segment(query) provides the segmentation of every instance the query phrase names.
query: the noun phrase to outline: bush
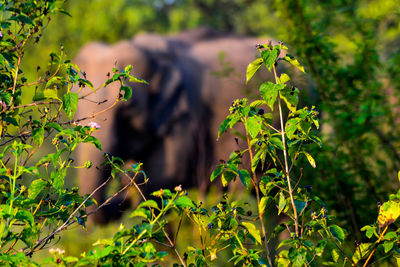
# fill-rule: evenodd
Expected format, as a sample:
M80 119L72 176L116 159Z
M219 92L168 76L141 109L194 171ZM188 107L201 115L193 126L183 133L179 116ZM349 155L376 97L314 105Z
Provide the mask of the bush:
M299 89L289 85L290 75L276 72L276 65L286 62L305 72L298 60L285 52L289 49L281 43L256 45L261 55L247 67L247 82L263 66L274 74L275 82L266 81L260 85L258 99L251 102L247 99L236 99L230 108L230 113L219 128L218 137L234 126L244 128L244 134L237 135L248 145L244 148L231 153L230 158L217 166L211 176L211 181L220 178L224 187L238 178L245 188L254 191L257 204L255 208L227 193L216 206L207 209L203 203L191 199L179 185L174 190L162 189L152 193L153 199L148 199L135 181L136 176L143 173L141 164L132 165L130 169L122 169L123 161L119 158L105 153L105 163L112 168L111 177L91 194L80 196L77 188L66 189L65 180L72 168L91 168L90 160L82 166L75 166L71 154L80 143L89 143L101 150L101 144L92 134L100 128L92 121L85 126L80 124L94 116L72 120L80 99L85 98L74 91L87 86L95 92L102 88L94 88L77 66L67 60L62 46L57 53L51 53L47 70L37 69L38 79L29 83L20 67L26 50L40 40L42 30L51 14L58 12L67 13L59 5L63 2L56 0L40 1L27 0L23 1L6 1L2 3L0 74L1 125L0 182L0 261L1 265L20 266L40 265L29 257L48 246L57 234L76 223L84 227L88 216L105 205L111 199L99 204L95 211L86 214L86 208L95 202L90 198L98 189L119 174L128 177L129 183L116 194L132 185L144 199L129 216L142 220L128 228L121 226L112 238L99 240L96 249L82 254L80 258L68 256L60 249L51 248L49 258L42 262L56 265L137 266L157 265L167 259L169 250L175 254L175 266L209 266L226 251L233 265L252 266L276 266L367 265L390 256L398 257L400 252L398 230L394 223L400 215L400 191L379 206L379 215L374 224L365 226L360 230L365 232L365 242L356 242L353 249L345 244L346 233L333 216L329 214L326 205L312 190L311 186L301 186L302 170L299 160L304 158L314 169L317 164L309 150L311 144L322 145L315 131L319 128L318 113L315 107L299 107ZM132 67L128 65L124 70L112 69L113 74L103 85L119 82L121 94L112 105L128 100L132 93L126 82L146 82L130 74ZM201 247L187 247L183 253L177 249L180 226L183 218L188 218L200 241ZM266 226L266 210L275 210L282 219L270 232ZM171 233L167 216L175 212L179 219L176 233ZM34 90L33 99L28 104L21 101L30 90ZM273 127L274 109L278 109L279 129ZM245 154L250 155L249 169L243 168L247 164L243 160ZM37 157L39 151L46 151L45 156Z

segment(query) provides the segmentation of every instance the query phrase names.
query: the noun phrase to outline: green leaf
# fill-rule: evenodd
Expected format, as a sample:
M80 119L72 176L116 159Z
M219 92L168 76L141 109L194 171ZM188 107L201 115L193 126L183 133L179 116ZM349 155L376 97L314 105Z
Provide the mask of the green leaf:
M306 202L304 201L302 201L294 200L294 204L295 202L296 209L299 214L304 210L306 206Z
M361 227L361 231L366 231L366 236L369 238L371 238L373 235L375 231L375 227L369 226L371 225L368 225L364 226L362 229Z
M67 116L71 119L72 119L77 109L77 107L79 99L79 95L76 93L71 92L65 94L62 99L63 105L63 109Z
M262 105L266 104L266 101L262 100L254 100L254 101L250 103L250 107L258 107Z
M282 73L279 78L279 82L280 84L284 84L288 82L289 80L290 82L290 76L285 73Z
M132 88L129 86L121 86L120 88L120 92L124 92L124 97L122 98L126 101L130 99L132 95Z
M280 214L284 209L286 205L286 199L282 191L281 190L279 198L278 211L278 215L280 215Z
M19 126L18 122L15 117L11 116L5 116L3 119L4 122L7 122L15 126Z
M246 119L246 130L250 135L253 138L255 138L258 134L261 129L261 121L259 117L254 116Z
M242 222L242 225L247 229L251 236L252 236L256 239L257 243L262 244L261 240L261 236L260 232L255 226L255 225L249 222Z
M261 56L263 60L264 64L265 64L269 71L271 71L272 66L275 64L275 60L276 60L279 54L279 53L278 49L275 48L271 50L265 50L261 52Z
M385 254L386 253L388 253L393 247L395 241L392 241L388 242L384 242L383 244Z
M35 199L46 186L47 184L47 182L43 180L39 179L32 181L31 185L29 186L28 193L28 198L31 199Z
M146 209L140 208L137 209L131 213L129 217L131 218L134 217L142 217L146 219L150 219L151 217L150 211Z
M316 247L315 248L316 254L317 256L321 256L323 253L325 248L328 243L327 240L323 240L325 239L318 241L318 243Z
M336 249L331 249L331 252L332 258L334 262L338 262L340 256Z
M258 58L252 62L247 66L246 77L246 84L248 83L257 71L261 66L263 62L263 60L262 58Z
M148 82L146 80L138 78L132 75L129 75L129 82L136 82L141 83L148 84Z
M13 16L8 19L11 20L22 22L22 23L34 25L33 21L27 16L23 14L18 14L20 15Z
M293 57L293 56L289 54L285 54L287 55L282 59L286 61L303 72L304 74L305 72L305 70L303 66L302 67L298 60Z
M141 202L138 206L137 208L140 209L138 208L142 208L146 207L151 208L158 209L158 205L156 201L152 200L146 200L148 201Z
M379 210L378 220L378 224L380 228L381 228L394 222L395 222L400 215L400 203L396 201L392 200L390 200L382 204Z
M59 132L60 132L64 129L57 123L53 122L50 122L46 124L45 127L48 131L50 127L51 128L52 128L58 131Z
M285 101L288 108L291 112L295 112L298 104L299 99L298 98L299 91L297 88L293 87L286 87L286 88L280 91L280 98L284 100Z
M221 179L223 187L225 187L233 180L237 177L237 174L231 171L224 171L222 174Z
M353 263L358 263L360 260L361 259L365 257L365 256L369 254L370 250L373 245L373 243L361 243L355 250L354 255L353 253L352 260L355 262Z
M33 140L36 144L40 146L43 142L44 138L44 129L42 128L35 128L32 132L32 136Z
M64 77L57 76L53 77L49 80L47 82L45 86L46 90L47 88L49 89L56 90L57 88L57 86L61 85L59 84L63 84L65 83L65 79Z
M218 135L218 140L219 140L222 134L228 129L231 119L231 117L230 119L229 117L225 119L221 124L219 128Z
M15 217L16 219L24 222L28 222L31 225L35 224L34 223L34 218L32 214L29 211L25 210L19 210L16 215Z
M269 198L268 196L265 196L261 198L259 205L259 214L262 214L260 215L264 214L266 206L268 202Z
M336 225L333 225L329 227L329 230L333 237L340 241L342 243L343 243L345 236L343 229Z
M250 184L250 175L248 171L244 169L240 170L239 169L238 175L239 173L239 177L241 181L246 188L248 188Z
M57 90L53 89L45 89L42 91L40 91L35 94L33 98L33 101L39 101L47 99L55 99L59 100L57 92Z
M195 208L195 205L194 205L192 200L186 196L182 196L180 197L173 202L179 207L182 208L186 208L190 207L191 208Z
M92 83L88 80L82 79L83 78L78 78L77 81L84 85L87 85L93 92L94 90L94 88ZM79 77L79 74L77 74L76 77Z
M293 139L295 131L297 130L298 126L298 125L301 120L300 118L295 118L288 120L285 125L285 132L288 139Z
M300 152L303 153L305 156L306 154L307 159L312 167L315 168L316 168L316 163L313 157L308 153L304 151Z
M269 142L275 146L276 147L282 150L284 149L283 144L281 138L275 137L273 137L269 139Z
M99 139L98 139L93 136L88 136L88 137L84 139L84 143L90 143L94 145L97 149L102 150L102 147L100 142Z
M212 182L222 173L224 169L224 165L218 165L216 169L212 172L210 179L211 183Z
M276 84L269 82L268 82L261 84L261 85L259 89L261 95L266 102L267 104L270 108L272 110L278 94L278 91L284 89L285 87L285 85L281 84Z
M66 174L67 169L65 168L61 168L63 169L58 169L57 171L53 171L51 174L52 183L54 188L59 191L63 189L64 181Z
M260 148L256 153L253 158L252 165L251 164L251 169L254 173L256 169L261 159L262 161L262 157L264 153L264 152L262 148ZM263 161L262 164L263 166Z

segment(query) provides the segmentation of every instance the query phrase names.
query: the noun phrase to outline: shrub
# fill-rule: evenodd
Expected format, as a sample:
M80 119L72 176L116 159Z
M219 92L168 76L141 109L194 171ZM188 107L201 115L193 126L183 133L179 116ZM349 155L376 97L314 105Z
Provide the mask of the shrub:
M245 148L232 152L229 158L217 166L211 176L211 181L220 178L224 187L238 178L245 188L254 191L257 204L254 208L226 193L217 205L207 209L203 203L191 199L179 185L174 190L162 189L152 193L153 199L148 199L135 181L136 176L143 173L140 162L125 170L120 158L105 153L105 161L112 169L110 178L90 195L80 196L77 188L67 189L64 182L72 168L91 168L90 160L82 166L75 166L71 154L80 143L89 143L101 150L101 143L92 135L100 126L92 121L85 126L80 124L97 115L72 121L79 100L87 96L80 96L75 92L88 85L94 92L102 88L94 88L77 66L67 59L62 46L57 53L51 53L48 68L42 71L37 67L38 78L33 82L28 81L20 67L26 50L39 41L50 14L67 11L60 8L61 0L40 1L26 0L22 1L3 1L0 6L2 13L0 63L1 138L0 164L0 261L1 265L20 266L40 265L29 258L36 252L48 246L57 234L76 223L84 227L88 216L85 209L95 202L90 198L99 188L119 174L128 177L130 182L116 194L133 185L143 200L129 216L143 220L128 228L121 226L112 238L99 240L96 249L82 254L79 258L66 255L64 250L50 248L50 257L43 262L57 265L146 266L151 263L157 265L167 258L169 249L175 254L175 266L210 266L226 250L231 264L246 266L360 265L367 266L375 256L375 261L400 254L398 232L394 223L400 215L400 191L379 207L379 214L374 224L363 227L367 242L356 241L353 251L344 244L346 233L329 213L323 201L312 192L311 186L301 186L302 170L298 160L305 158L314 169L317 164L308 150L310 144L322 145L315 131L319 128L318 113L315 107L299 107L299 89L291 85L289 74L275 72L277 65L286 62L304 72L303 68L282 43L257 45L260 56L247 67L247 82L263 66L274 74L275 82L267 81L260 85L258 99L251 102L247 99L236 99L230 108L230 113L220 126L218 138L234 126L244 128L244 134L237 135L247 144ZM130 74L132 67L128 66L123 70L112 69L112 75L103 85L119 82L121 94L111 106L128 99L133 94L125 82L146 82ZM188 218L200 241L200 247L187 247L184 252L178 251L177 244L183 238L178 235L183 218ZM270 232L267 227L267 211L275 210L282 219ZM176 233L169 232L167 214L176 213L179 219ZM30 90L34 90L33 100L25 104L22 100ZM274 109L278 109L279 129L273 126ZM249 154L250 167L245 169L244 154ZM97 210L107 203L110 199L98 204ZM40 151L46 151L45 156L37 156ZM292 171L299 168L297 178Z

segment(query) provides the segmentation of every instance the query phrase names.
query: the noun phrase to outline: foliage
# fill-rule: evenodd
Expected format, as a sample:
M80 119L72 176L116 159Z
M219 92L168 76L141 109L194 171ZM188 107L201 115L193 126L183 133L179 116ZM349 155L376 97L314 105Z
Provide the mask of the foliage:
M37 79L31 83L21 68L26 49L38 42L50 15L58 12L66 13L58 0L36 1L1 1L0 63L1 139L0 148L0 264L15 266L31 266L40 265L29 258L36 252L52 244L52 239L75 222L85 228L88 216L108 203L108 199L89 214L85 209L94 203L91 197L101 186L121 175L130 181L117 194L133 186L143 199L130 216L139 222L128 228L122 225L112 238L102 239L95 243L96 248L77 257L71 257L63 250L50 248L50 257L40 263L64 266L100 265L135 266L157 265L166 261L170 251L176 255L175 266L208 266L227 254L232 265L253 266L302 266L341 265L364 266L391 257L400 258L398 230L395 223L400 215L400 193L389 195L389 200L380 205L376 221L361 228L366 237L351 248L345 242L347 234L337 219L328 212L327 205L315 194L310 186L301 186L302 176L313 176L301 167L305 161L313 168L322 165L322 170L330 170L328 165L342 163L343 173L334 178L354 190L353 184L343 179L350 178L367 183L366 178L355 174L356 169L363 174L371 173L365 161L368 147L360 141L374 142L378 140L385 146L385 134L379 134L379 128L387 122L378 125L377 120L392 111L378 105L385 100L378 90L379 84L376 69L366 61L378 64L373 42L360 43L360 52L352 64L342 66L330 43L316 37L317 28L327 21L313 23L313 18L303 2L285 1L277 8L292 26L298 26L298 32L290 32L287 39L298 42L297 54L303 56L319 89L327 113L336 132L328 141L328 151L338 142L342 142L341 157L334 161L328 156L314 158L315 148L320 149L322 144L317 132L320 126L316 107L300 107L299 91L286 73L277 73L277 66L282 63L289 64L303 72L305 68L290 54L282 43L256 45L260 56L249 64L246 75L248 82L259 69L265 67L274 74L275 82L267 81L260 85L258 99L251 102L247 99L236 99L229 110L229 114L219 127L218 138L234 127L243 131L234 131L245 145L216 167L211 176L211 181L221 179L224 188L239 179L244 188L254 191L257 204L254 208L244 201L236 200L227 192L216 206L208 208L202 202L191 199L179 185L172 190L162 189L152 193L150 198L144 195L135 180L137 175L144 175L140 163L123 170L124 164L120 158L105 153L105 162L112 170L109 179L89 195L81 196L76 188L66 189L65 182L72 168L91 168L90 160L82 166L76 166L70 154L82 143L89 143L101 150L101 144L92 134L101 127L94 121L85 126L79 123L93 118L132 96L132 90L127 83L144 81L131 75L132 65L120 70L114 68L102 87L115 82L120 84L120 94L111 106L87 118L72 120L80 100L88 96L78 94L83 87L90 87L94 93L102 88L94 88L77 66L66 59L63 45L57 53L51 53L48 67L43 71L37 68ZM185 218L190 221L200 242L200 247L189 246L179 251L177 245L184 237L179 236L181 223ZM269 232L266 214L276 212L281 221ZM168 214L178 215L179 223L173 234L169 227ZM394 56L387 71L392 72L395 87L398 61ZM373 33L373 28L357 28L363 36ZM31 101L23 102L30 90L35 92ZM351 131L339 132L340 128L348 130L348 125L359 125ZM395 154L389 145L384 152ZM277 114L278 127L274 126L274 118ZM354 214L369 211L359 208ZM364 111L356 116L353 109ZM370 127L377 138L370 137ZM367 135L366 139L359 140L360 134ZM375 190L374 185L367 185L368 190ZM345 85L348 91L338 91Z
M70 190L65 187L65 181L73 168L90 168L90 160L83 166L76 166L71 155L80 143L89 143L101 150L101 143L92 135L99 127L94 121L85 127L79 123L90 118L82 118L76 121L71 120L76 110L80 98L77 92L85 86L92 88L93 92L97 91L81 72L78 67L67 59L62 46L57 53L51 53L48 67L43 71L37 68L37 80L29 82L21 67L26 50L39 41L42 31L52 14L59 12L66 13L60 6L61 1L2 1L0 5L1 12L0 87L1 116L0 129L1 139L0 150L0 249L1 253L0 260L1 265L11 265L34 264L27 257L46 246L60 232L71 224L76 222L84 227L87 219L86 208L94 203L90 196L81 196L76 187ZM126 97L129 93L128 87L124 86L126 81L143 82L130 74L131 66L121 71L114 69L113 75L104 85L115 82L120 83ZM22 99L33 90L33 99L23 104ZM37 153L46 155L38 158Z

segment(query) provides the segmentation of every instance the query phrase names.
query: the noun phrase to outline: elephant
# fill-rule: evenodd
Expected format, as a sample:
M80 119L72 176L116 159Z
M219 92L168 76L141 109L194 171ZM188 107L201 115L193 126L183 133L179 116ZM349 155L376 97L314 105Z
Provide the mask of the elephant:
M185 188L196 186L203 192L208 188L211 171L220 159L227 159L231 152L238 149L238 145L230 133L217 142L217 136L219 125L229 113L229 108L233 100L245 96L245 77L247 65L255 59L256 50L255 45L263 41L253 38L218 32L207 28L202 28L171 35L161 35L148 33L137 35L132 39L109 45L97 42L90 43L82 48L75 61L95 87L99 86L107 79L106 74L115 66L120 69L129 64L133 65L134 75L147 81L148 84L131 83L133 90L133 98L102 114L95 119L102 128L94 134L103 144L103 150L130 162L141 162L150 181L145 185L145 191L149 192L162 188L171 188L180 184ZM104 159L103 153L91 146L81 145L78 154L78 163L90 159L97 168L79 171L80 189L84 193L90 193L101 184L109 175L109 171L98 167ZM118 96L119 92L117 86L110 85L92 95L84 103L79 105L75 117L80 118L87 117L101 110ZM94 220L101 223L117 215L125 207L110 204L100 213L96 213ZM93 197L100 203L106 199L106 188L101 188ZM227 77L218 74L225 67L231 75ZM123 199L116 199L117 204Z

